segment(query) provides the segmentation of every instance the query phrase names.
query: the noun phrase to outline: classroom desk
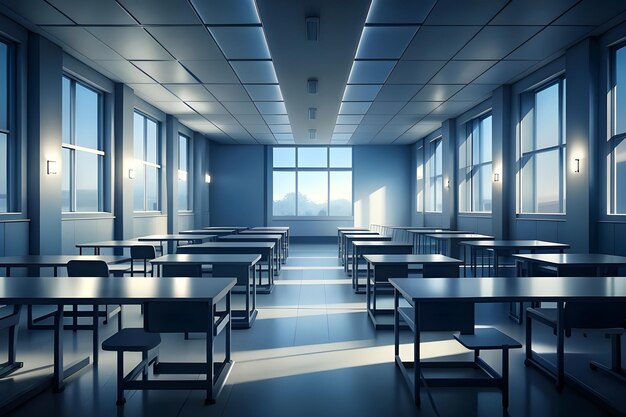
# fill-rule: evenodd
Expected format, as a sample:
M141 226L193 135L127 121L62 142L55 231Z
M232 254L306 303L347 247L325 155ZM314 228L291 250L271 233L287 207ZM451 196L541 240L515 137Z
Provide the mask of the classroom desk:
M360 235L383 236L380 233L368 230L338 230L339 238L339 248L340 258L342 262L342 265L345 265L345 260L347 253L349 256L349 251L347 250L346 241L346 235Z
M218 241L223 242L272 242L276 245L275 252L277 260L276 261L276 267L274 272L277 276L281 270L281 265L283 262L284 253L283 252L284 248L282 244L283 234L243 234L239 233L239 234L220 237Z
M258 229L255 228L253 229L244 230L239 232L240 235L256 235L279 234L282 236L281 242L283 255L282 258L282 263L284 264L288 255L289 243L288 245L289 237L289 233L288 229L272 229L268 228Z
M216 229L231 229L236 231L237 232L238 232L242 230L246 230L250 227L244 226L207 226L202 228L209 231Z
M5 268L6 272L6 276L11 276L11 270L14 268L40 268L44 267L53 268L53 276L58 277L58 268L66 267L68 262L72 260L99 260L104 261L109 265L113 265L131 261L130 257L122 256L107 256L91 255L87 256L75 255L25 255L21 256L10 256L0 257L0 267ZM27 325L28 329L50 330L54 327L51 325L37 325L36 323L51 317L53 313L34 318L33 315L32 305L28 305L27 310ZM73 327L68 325L64 328L70 329Z
M236 286L243 287L243 294L245 294L245 310L232 310L232 328L250 328L254 322L257 316L256 301L256 265L261 259L261 254L169 254L154 259L150 261L160 272L163 265L175 265L186 264L203 266L204 265L212 265L212 276L222 276L235 277L237 281ZM231 293L236 293L232 289Z
M367 232L371 231L367 228L361 227L356 227L341 226L337 227L337 234L338 254L338 258L342 260L342 232Z
M94 250L94 255L100 255L101 249L124 249L129 248L135 246L145 246L151 243L141 242L135 239L130 240L113 240L93 242L84 243L76 244L76 246L79 250L79 254L82 255L83 249L90 248Z
M343 237L344 242L343 249L343 259L344 271L349 275L351 275L352 254L353 250L352 246L352 242L356 240L367 241L391 241L391 236L383 236L377 233L373 234L369 233L365 234L360 234L344 234Z
M526 350L526 364L537 368L555 380L557 388L561 388L566 381L587 394L596 395L585 388L581 382L566 374L564 368L564 334L563 311L564 303L571 301L626 301L626 277L490 277L466 279L446 278L391 278L389 281L394 288L394 334L395 362L400 369L413 395L416 405L420 404L420 386L429 382L420 377L420 329L428 330L429 322L420 320L420 308L439 303L460 303L464 302L477 303L517 302L556 302L559 320L557 326L556 366L550 365L527 345ZM400 342L399 334L401 317L414 329L414 362L402 362L399 351ZM408 301L412 308L399 307L400 296ZM413 376L409 376L409 370L412 366Z
M526 250L533 254L538 251L547 252L558 252L563 253L563 251L570 248L571 245L560 243L536 240L492 240L482 241L463 241L458 244L469 248L469 257L464 256L464 259L468 260L475 277L476 275L477 260L476 253L480 250L485 250L493 253L493 266L494 276L499 276L499 258L505 254L512 253L518 253L521 251Z
M207 311L215 311L218 303L225 299L226 308L221 320L209 320L206 332L206 364L213 363L215 366L204 366L206 373L206 379L198 379L184 382L192 389L207 390L207 402L213 402L221 391L233 365L231 358L230 301L230 291L237 281L232 278L199 279L195 278L161 278L127 277L123 279L84 277L1 277L0 282L0 304L19 306L24 304L47 305L58 305L54 319L53 378L44 381L39 389L32 387L25 393L14 398L4 399L0 405L0 415L12 409L48 387L52 386L55 393L64 390L64 380L71 375L89 364L90 359L87 357L68 367L64 367L63 352L62 315L63 305L71 305L142 304L153 301L182 303L187 306L198 306ZM225 361L214 363L214 339L221 331L225 331ZM152 389L167 389L167 383L172 381L142 381ZM97 350L99 343L98 327L95 328L92 341ZM194 308L191 320L198 321L197 312ZM186 308L181 308L181 320L186 320L182 312Z
M181 242L196 243L201 243L207 241L214 241L218 236L211 234L198 235L182 234L157 234L155 235L144 236L138 238L138 241L143 242L159 242L159 247L161 247L161 254L164 254L163 249L164 244L166 241L169 245L169 251L172 252L174 248L173 244L176 243L176 246L179 246Z
M423 228L412 228L407 230L411 240L414 245L414 253L418 254L422 253L426 253L426 248L422 246L423 240L423 235L435 233L468 233L464 231L454 231L445 229L426 227Z
M186 245L179 248L178 253L181 254L257 254L261 255L260 262L267 264L268 280L267 284L262 284L262 275L260 271L259 278L259 282L257 285L257 294L267 294L271 293L274 287L275 264L276 258L274 254L276 245L274 242L229 242L219 241L217 242L209 242L193 245Z
M366 299L367 311L375 329L393 329L393 320L384 320L384 317L393 314L394 309L383 309L377 308L377 296L381 291L390 290L389 277L408 277L409 271L409 265L422 265L422 278L441 277L459 277L459 265L463 264L461 260L451 258L438 254L399 254L385 255L369 254L363 256L367 264Z
M254 227L249 230L270 232L275 231L281 231L286 232L286 238L285 247L286 259L289 255L290 239L290 227L286 226L273 226L269 227Z
M386 241L376 240L362 240L358 239L353 241L352 242L352 285L355 292L361 294L365 293L365 284L361 285L359 282L359 262L365 254L411 254L412 250L412 245L408 243L396 242L390 240Z
M460 255L458 242L463 241L486 240L494 240L493 236L471 233L447 233L440 232L432 234L426 234L425 236L431 239L435 240L436 248L436 253L441 253L454 258L459 258Z
M188 235L186 234L197 235L206 235L208 234L218 236L222 236L236 233L236 229L213 229L209 231L208 231L204 229L191 229L193 230L188 230L180 231L179 234Z

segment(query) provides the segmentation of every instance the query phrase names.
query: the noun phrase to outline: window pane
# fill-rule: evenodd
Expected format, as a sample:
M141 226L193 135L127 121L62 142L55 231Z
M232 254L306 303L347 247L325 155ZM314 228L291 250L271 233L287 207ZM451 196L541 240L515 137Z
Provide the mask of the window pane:
M614 120L614 134L626 133L626 47L622 47L616 51L615 56L614 95L615 93L614 102L615 107L613 116Z
M330 171L330 192L329 215L334 216L348 216L352 215L352 172L348 171Z
M327 209L328 201L328 172L324 171L302 172L298 172L298 216L324 216L328 215Z
M75 83L76 98L75 107L75 143L76 145L93 149L99 149L99 98L98 93L84 86L79 83Z
M537 150L559 145L559 125L560 121L559 102L559 84L555 84L536 93L535 98L535 123L536 144L535 148Z
M146 143L146 161L157 164L159 163L158 158L158 141L157 137L158 133L157 124L153 121L147 118Z
M491 211L492 189L491 177L492 173L491 164L487 164L475 168L475 174L473 180L473 211L484 212Z
M338 147L340 148L331 147L329 150L330 168L352 168L352 149L348 147Z
M8 157L8 142L7 135L1 132L0 137L0 212L8 212Z
M187 164L188 150L188 140L186 136L180 135L179 138L179 170L181 170L187 172L188 170Z
M9 48L7 44L0 42L0 128L8 130L9 128L8 118L9 100L9 64Z
M291 147L273 147L273 167L280 168L295 168L295 148Z
M616 213L622 214L626 213L626 141L622 141L615 149L615 205Z
M70 120L71 115L70 104L70 100L71 90L70 81L67 77L63 77L62 80L62 143L70 144L71 125Z
M522 158L521 166L522 176L521 180L522 182L522 199L521 208L523 213L535 213L535 198L534 194L535 184L535 156L534 154L530 156Z
M560 185L560 169L559 153L556 149L555 151L544 152L536 154L536 177L541 182L537 186L536 190L537 196L537 206L536 208L538 213L560 213L559 191Z
M273 171L273 216L296 216L296 198L295 200L296 192L295 172Z
M99 186L98 188L100 174L101 156L87 152L75 151L76 171L75 179L76 183L76 211L81 212L95 212L99 211Z
M323 147L299 147L298 150L298 166L302 168L323 168L327 167L327 148Z
M190 210L188 194L189 186L188 180L186 179L179 179L178 186L178 210L183 211Z
M62 163L61 167L62 183L62 197L61 195L62 211L67 212L71 211L71 193L70 189L71 185L71 153L70 149L64 148L62 150Z
M481 163L488 162L492 160L492 117L490 116L481 121L481 128L480 130L481 136L479 140L480 148L480 154L479 158Z
M159 192L159 184L158 175L160 170L157 168L149 166L146 166L146 207L146 211L159 211L159 204L158 200Z
M134 197L134 201L133 206L135 211L144 211L145 209L144 203L145 183L145 167L142 162L136 161L135 164L135 178L133 181Z
M438 212L442 212L442 189L443 185L441 176L435 178L435 211Z
M144 117L136 112L134 115L134 139L133 137L134 145L134 156L136 160L144 160Z

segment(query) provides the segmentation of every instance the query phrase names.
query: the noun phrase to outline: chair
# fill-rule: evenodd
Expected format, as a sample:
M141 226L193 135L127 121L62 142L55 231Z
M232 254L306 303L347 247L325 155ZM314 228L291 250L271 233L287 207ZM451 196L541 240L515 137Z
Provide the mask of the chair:
M64 312L64 316L73 317L73 330L92 330L97 324L97 317L104 317L104 324L107 324L109 319L119 314L118 325L118 329L122 329L121 310L121 306L116 306L113 310L109 310L108 306L104 305L104 311L100 310L99 306L93 307L91 311L78 311L77 305L73 305L72 311ZM70 260L67 265L68 277L100 277L109 278L109 270L107 262L99 260ZM93 326L78 326L78 317L93 317Z
M161 276L164 277L202 277L202 266L199 264L166 264L162 265ZM184 336L185 340L189 339L189 332L184 332Z
M626 331L626 302L568 302L564 304L563 314L564 321L563 326L566 337L571 337L572 331L577 329L584 332L595 331L603 332L611 340L612 356L612 362L610 367L594 361L590 361L590 368L605 373L626 383L626 371L622 368L621 351L621 337ZM526 318L527 358L532 354L532 320L551 327L555 335L557 330L557 309L551 308L529 307L526 311Z
M133 246L130 248L131 260L130 273L132 277L136 273L143 274L144 277L148 277L148 272L153 278L154 274L154 267L152 266L148 268L150 260L156 259L156 251L153 245L140 245L138 246ZM142 261L143 267L139 269L135 269L135 261Z

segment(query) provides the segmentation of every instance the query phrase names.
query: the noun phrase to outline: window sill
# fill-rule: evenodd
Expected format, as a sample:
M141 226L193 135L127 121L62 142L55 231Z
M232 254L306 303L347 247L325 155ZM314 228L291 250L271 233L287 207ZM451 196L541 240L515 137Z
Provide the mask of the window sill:
M16 212L7 212L5 213L0 213L0 223L19 222L30 222L30 219L26 217L26 213Z
M527 214L520 213L516 213L516 220L540 221L551 221L564 222L566 221L566 217L565 213L559 214L544 214L538 213L534 214L526 213Z
M113 219L116 217L112 213L108 212L62 212L62 221L81 220L88 220L109 219Z
M149 217L167 217L167 214L159 211L149 212L142 212L144 211L139 212L135 211L137 212L133 212L133 214L135 218Z
M194 212L189 210L185 210L183 211L179 211L176 213L180 216L193 216L194 214Z
M459 217L464 217L483 218L491 218L492 216L492 212L460 212L456 214Z
M352 216L275 216L270 220L275 221L351 221L355 218Z

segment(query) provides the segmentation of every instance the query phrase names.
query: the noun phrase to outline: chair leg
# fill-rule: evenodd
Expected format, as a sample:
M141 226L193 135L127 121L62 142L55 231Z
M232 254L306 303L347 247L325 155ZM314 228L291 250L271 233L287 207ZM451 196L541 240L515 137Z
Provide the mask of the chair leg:
M146 380L148 376L148 368L149 364L146 362L145 366L143 367L142 374L142 380ZM142 351L142 361L146 361L146 360L148 356L148 351Z
M526 334L525 357L525 365L529 367L529 362L527 362L531 359L532 355L532 321L531 317L527 314L526 315Z
M504 410L508 409L509 403L509 349L505 347L502 351L502 405Z
M124 405L126 401L124 395L123 383L124 375L124 366L123 351L118 351L117 354L117 396L116 405L120 406Z

